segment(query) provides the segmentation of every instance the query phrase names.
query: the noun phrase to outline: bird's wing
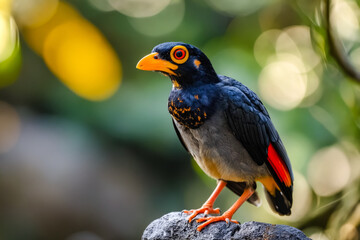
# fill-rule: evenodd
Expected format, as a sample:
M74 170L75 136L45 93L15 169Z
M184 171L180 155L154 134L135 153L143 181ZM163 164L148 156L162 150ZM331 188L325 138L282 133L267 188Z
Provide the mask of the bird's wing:
M289 200L292 199L292 194L293 174L291 168L290 162L282 142L272 122L266 109L257 95L245 86L235 80L228 78L223 79L222 94L226 104L225 115L231 130L235 136L242 144L246 149L254 161L259 165L265 163L280 189L286 196Z
M174 121L174 119L172 119L173 126L178 137L183 147L189 152L189 151L179 131Z

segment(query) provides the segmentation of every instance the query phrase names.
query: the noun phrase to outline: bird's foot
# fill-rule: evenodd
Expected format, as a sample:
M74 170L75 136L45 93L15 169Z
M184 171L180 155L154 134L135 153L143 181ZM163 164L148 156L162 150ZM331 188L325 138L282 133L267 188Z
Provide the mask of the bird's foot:
M226 221L227 223L232 222L238 224L239 224L239 222L231 219L232 215L224 213L222 216L219 216L205 217L197 219L197 222L202 224L197 227L197 230L200 231L205 227L211 223L221 221ZM203 221L204 223L202 223Z
M212 206L207 206L205 205L198 209L186 210L182 211L187 214L191 214L189 218L189 222L191 222L198 214L203 213L205 214L203 215L214 214L220 214L220 210L219 208L213 209Z

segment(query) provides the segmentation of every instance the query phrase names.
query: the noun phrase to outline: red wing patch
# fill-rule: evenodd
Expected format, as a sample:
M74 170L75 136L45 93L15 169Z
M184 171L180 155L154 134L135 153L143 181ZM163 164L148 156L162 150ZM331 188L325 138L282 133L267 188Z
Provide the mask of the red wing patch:
M268 148L268 160L273 169L280 180L282 182L286 185L284 186L290 187L292 183L290 175L286 165L282 159L280 157L272 145L271 143Z

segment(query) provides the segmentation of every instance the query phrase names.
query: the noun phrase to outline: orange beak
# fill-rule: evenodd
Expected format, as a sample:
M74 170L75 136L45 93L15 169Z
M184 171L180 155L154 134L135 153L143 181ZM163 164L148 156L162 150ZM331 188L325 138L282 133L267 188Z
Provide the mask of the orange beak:
M144 56L140 61L139 61L136 67L138 69L148 71L158 71L167 73L170 75L176 75L174 76L178 75L172 71L178 69L178 66L166 60L160 59L157 52Z

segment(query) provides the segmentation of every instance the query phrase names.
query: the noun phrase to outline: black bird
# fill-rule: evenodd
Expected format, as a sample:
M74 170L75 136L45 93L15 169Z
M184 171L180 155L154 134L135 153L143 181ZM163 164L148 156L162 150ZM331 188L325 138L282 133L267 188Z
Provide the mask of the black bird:
M226 186L240 197L231 208L219 216L210 216L197 219L197 222L204 222L197 228L199 231L212 222L223 221L238 222L231 219L236 210L246 201L256 205L260 205L260 200L256 192L256 181L261 182L265 189L265 194L271 208L280 215L290 215L292 206L293 176L290 162L283 144L274 126L266 109L257 95L243 84L229 77L218 75L215 71L211 63L204 53L192 45L179 42L168 42L157 45L150 54L141 59L137 65L138 70L158 71L170 77L173 85L168 101L168 108L176 132L185 149L192 155L198 164L205 173L218 181L218 185L212 194L202 207L196 210L184 211L190 215L189 222L199 213L212 214L220 214L219 209L214 209L213 205L221 190Z

